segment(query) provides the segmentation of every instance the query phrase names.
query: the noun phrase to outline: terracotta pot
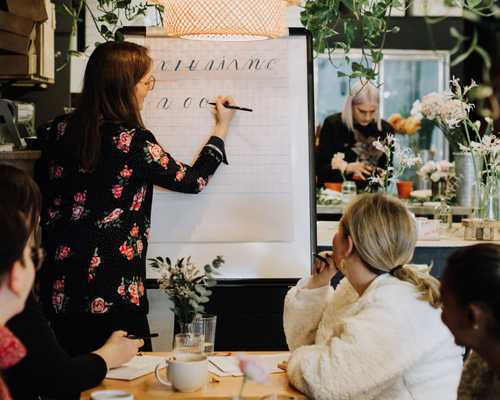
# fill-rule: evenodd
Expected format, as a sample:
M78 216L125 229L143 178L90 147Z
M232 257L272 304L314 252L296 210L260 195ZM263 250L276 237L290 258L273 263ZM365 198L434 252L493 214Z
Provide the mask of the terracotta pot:
M398 196L401 198L409 198L411 193L413 189L413 182L411 181L398 181L397 184Z
M325 182L324 187L325 185L325 188L335 191L340 192L342 191L342 183L340 182Z

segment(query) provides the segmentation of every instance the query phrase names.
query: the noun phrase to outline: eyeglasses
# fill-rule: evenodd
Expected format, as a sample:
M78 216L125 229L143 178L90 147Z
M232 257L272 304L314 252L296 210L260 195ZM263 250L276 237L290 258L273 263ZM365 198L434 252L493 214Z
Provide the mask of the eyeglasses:
M44 249L40 247L32 247L31 250L31 258L34 265L35 271L39 271L42 265L45 258L45 254L46 254Z
M148 90L153 90L155 86L156 80L154 76L152 74L151 76L147 81L143 82L146 86Z

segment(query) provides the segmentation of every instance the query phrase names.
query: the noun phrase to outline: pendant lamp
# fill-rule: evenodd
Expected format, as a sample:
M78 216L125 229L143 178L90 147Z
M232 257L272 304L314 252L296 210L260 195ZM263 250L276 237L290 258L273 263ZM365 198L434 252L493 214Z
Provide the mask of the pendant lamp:
M298 0L149 0L164 6L163 24L164 34L168 36L192 39L211 40L249 40L273 38L288 35L287 16L287 5L296 4Z

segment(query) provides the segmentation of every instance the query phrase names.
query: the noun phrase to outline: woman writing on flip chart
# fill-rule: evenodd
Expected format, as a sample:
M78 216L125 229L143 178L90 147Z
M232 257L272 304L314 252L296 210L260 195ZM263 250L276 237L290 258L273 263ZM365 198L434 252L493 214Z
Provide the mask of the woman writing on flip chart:
M42 215L43 240L48 256L41 274L41 298L46 312L61 344L72 354L81 354L100 346L112 331L119 329L140 337L148 336L149 328L147 319L148 303L145 287L145 270L153 192L153 185L184 193L199 193L207 184L210 177L225 160L224 140L235 111L227 108L222 104L234 104L231 97L218 97L212 111L216 120L212 135L192 166L176 161L157 141L154 135L144 127L140 114L146 95L154 88L155 80L152 74L152 61L146 48L129 42L109 42L96 47L86 67L81 102L73 114L56 119L47 130L42 157L37 169L37 175L42 191L44 203ZM144 350L151 350L150 340L146 340Z

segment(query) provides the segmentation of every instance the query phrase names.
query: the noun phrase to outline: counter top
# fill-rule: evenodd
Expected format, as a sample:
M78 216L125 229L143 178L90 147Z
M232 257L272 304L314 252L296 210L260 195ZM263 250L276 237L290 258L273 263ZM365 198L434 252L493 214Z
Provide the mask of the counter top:
M435 206L427 206L416 204L407 203L407 205L409 210L416 215L433 215ZM340 215L343 213L344 205L333 205L331 206L317 205L317 214L336 214ZM463 216L467 216L473 214L473 208L468 207L456 206L451 206L451 208L453 215Z
M464 229L461 223L454 223L450 231L443 230L440 240L421 240L417 241L416 247L462 247L482 243L487 243L489 242L473 240L475 241L464 240ZM338 221L317 221L317 243L318 247L331 247L332 239L338 227ZM499 239L490 243L500 244Z

